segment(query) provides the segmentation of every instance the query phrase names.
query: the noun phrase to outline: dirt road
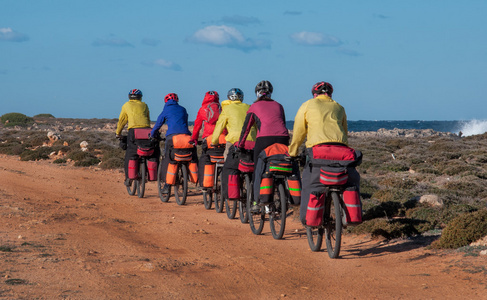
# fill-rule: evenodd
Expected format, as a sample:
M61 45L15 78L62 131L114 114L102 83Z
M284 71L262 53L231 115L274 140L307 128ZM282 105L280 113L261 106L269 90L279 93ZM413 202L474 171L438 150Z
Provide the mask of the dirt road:
M470 257L457 253L425 250L423 241L412 240L392 243L383 243L365 236L345 236L340 259L331 260L325 252L314 253L309 250L305 233L296 221L289 222L284 240L273 240L267 223L262 236L253 236L248 225L203 207L201 194L194 194L184 206L178 206L173 199L168 203L162 203L157 196L156 183L149 183L145 198L141 199L127 194L122 182L123 175L118 171L108 171L55 165L47 161L35 162L19 162L16 157L0 156L0 299L290 299L487 299L486 257Z

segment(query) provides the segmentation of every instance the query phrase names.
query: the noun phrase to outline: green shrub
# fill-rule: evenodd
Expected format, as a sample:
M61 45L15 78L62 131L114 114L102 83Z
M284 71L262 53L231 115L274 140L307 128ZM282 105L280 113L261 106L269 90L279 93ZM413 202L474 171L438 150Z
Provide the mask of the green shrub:
M56 159L52 162L55 164L62 164L67 162L67 160L63 158L60 158Z
M100 166L103 169L116 169L123 168L124 166L124 159L122 158L112 157L106 160L103 160Z
M398 219L394 220L380 219L375 219L367 221L350 229L351 233L362 234L368 233L375 237L383 237L387 239L401 238L413 236L419 233L417 229L415 228L415 224L421 223L421 221L415 221L408 219Z
M487 235L487 209L483 209L483 210L465 214L459 216L454 219L445 227L439 240L434 242L432 246L436 248L457 248L469 245L471 243Z
M20 160L23 161L33 161L40 160L49 159L49 155L52 151L52 148L48 147L40 147L34 150L27 149L23 151L20 155Z
M46 113L44 114L38 114L33 117L34 119L38 118L42 118L40 119L44 118L48 119L51 118L55 118L52 114L48 114Z
M33 124L34 122L33 118L32 118L20 113L9 113L2 115L0 118L1 122L7 127L14 126L27 126Z
M74 166L79 167L88 167L94 165L96 165L100 163L100 161L98 158L94 157L88 157L81 160L75 162Z
M399 202L403 203L409 200L414 197L414 194L409 190L394 188L385 188L387 189L382 189L376 192L372 195L372 198L378 199L379 201L384 202L389 202L387 201L395 202Z

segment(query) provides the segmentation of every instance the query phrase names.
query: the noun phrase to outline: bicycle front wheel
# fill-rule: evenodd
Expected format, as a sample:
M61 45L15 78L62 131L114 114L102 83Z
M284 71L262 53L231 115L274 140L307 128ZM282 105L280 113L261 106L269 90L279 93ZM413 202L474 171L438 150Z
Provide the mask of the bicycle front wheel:
M248 223L249 219L248 211L247 206L247 200L250 195L251 185L251 181L250 176L248 173L244 174L244 179L242 184L241 193L241 198L238 204L239 215L241 223Z
M131 180L130 185L131 186L126 186L128 194L132 196L135 195L135 194L137 190L137 185L136 180Z
M306 227L306 231L308 243L310 248L313 252L320 251L322 246L323 238L324 228L320 226L321 227Z
M239 200L235 200L225 199L225 203L227 216L229 219L234 219L236 214L238 205L237 202L239 202Z
M161 201L164 202L168 202L170 197L171 189L170 185L169 188L168 193L162 193L165 183L162 179L163 168L162 167L162 160L158 168L158 175L157 179L158 193L159 196Z
M176 182L174 187L175 189L175 195L176 203L179 205L184 205L186 201L187 197L188 187L188 169L186 164L178 164L178 168Z
M330 258L338 258L340 250L341 245L342 227L342 218L343 210L340 203L340 197L338 193L333 191L330 195L332 197L327 197L325 201L325 235L327 250L328 254Z
M208 190L203 190L203 194L204 206L207 210L211 209L212 205L212 203L213 193L211 189L206 189Z
M218 214L223 212L224 204L224 200L222 192L222 181L221 174L222 176L221 168L218 168L215 175L215 210Z
M249 194L248 192L247 203L247 207L249 223L251 231L256 235L260 235L262 232L264 226L265 218L265 209L264 207L260 207L259 211L253 212L251 210L253 199L253 188L251 185L250 192Z
M137 194L139 198L143 198L145 193L145 186L147 175L146 163L145 162L142 158L141 161L139 165L139 175L137 180L138 182Z
M283 182L279 182L275 189L274 196L274 200L271 206L271 211L269 217L270 227L272 235L274 239L281 239L284 233L285 229L286 222L287 204L287 198Z

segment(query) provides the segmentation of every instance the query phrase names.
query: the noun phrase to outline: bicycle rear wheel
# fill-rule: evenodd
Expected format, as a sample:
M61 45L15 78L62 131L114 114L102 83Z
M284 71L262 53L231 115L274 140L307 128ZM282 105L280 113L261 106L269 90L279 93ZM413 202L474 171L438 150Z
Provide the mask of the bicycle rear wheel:
M146 163L145 162L142 158L140 161L139 168L139 175L137 180L138 182L137 194L139 198L143 198L145 193L145 186L147 175Z
M325 235L327 250L328 254L330 258L338 258L341 246L342 224L342 215L343 211L340 202L340 195L336 192L332 191L325 201Z
M249 216L247 206L247 200L250 195L251 189L251 181L250 176L248 173L244 174L244 179L242 184L241 197L241 198L238 204L239 215L241 223L248 223L249 219Z
M306 227L306 231L308 243L310 248L313 252L320 251L322 246L323 238L324 228L320 226L321 227Z
M186 201L187 197L188 187L188 169L186 164L178 164L178 169L176 181L174 188L175 190L175 195L176 203L179 205L184 205Z
M249 223L251 231L256 235L260 235L262 232L264 226L265 220L265 208L260 206L260 210L257 212L252 212L251 210L253 199L253 187L251 187L250 191L250 196L247 197L247 207Z
M131 180L130 186L126 186L128 194L132 196L135 195L135 194L137 190L137 185L136 180Z
M160 165L159 163L158 172L158 176L157 180L158 192L160 199L163 202L168 202L170 197L171 191L171 186L169 186L169 188L168 193L162 193L165 183L162 179L162 172L163 174L162 165L162 159Z
M287 198L283 182L279 182L274 192L274 200L271 206L271 211L269 217L270 227L272 235L274 239L281 239L284 233L285 229L286 222L287 204Z
M224 204L224 200L222 192L222 181L221 174L222 176L221 167L219 167L216 172L215 177L215 210L218 214L223 212Z
M212 203L213 193L211 189L206 189L208 190L203 190L203 194L204 206L207 210L211 209L212 205Z

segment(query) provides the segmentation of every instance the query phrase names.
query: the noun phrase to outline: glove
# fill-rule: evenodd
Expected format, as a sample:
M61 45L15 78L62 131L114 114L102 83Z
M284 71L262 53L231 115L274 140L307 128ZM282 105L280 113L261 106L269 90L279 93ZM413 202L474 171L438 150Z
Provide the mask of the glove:
M120 134L116 134L116 138L120 140L122 139L122 135Z

